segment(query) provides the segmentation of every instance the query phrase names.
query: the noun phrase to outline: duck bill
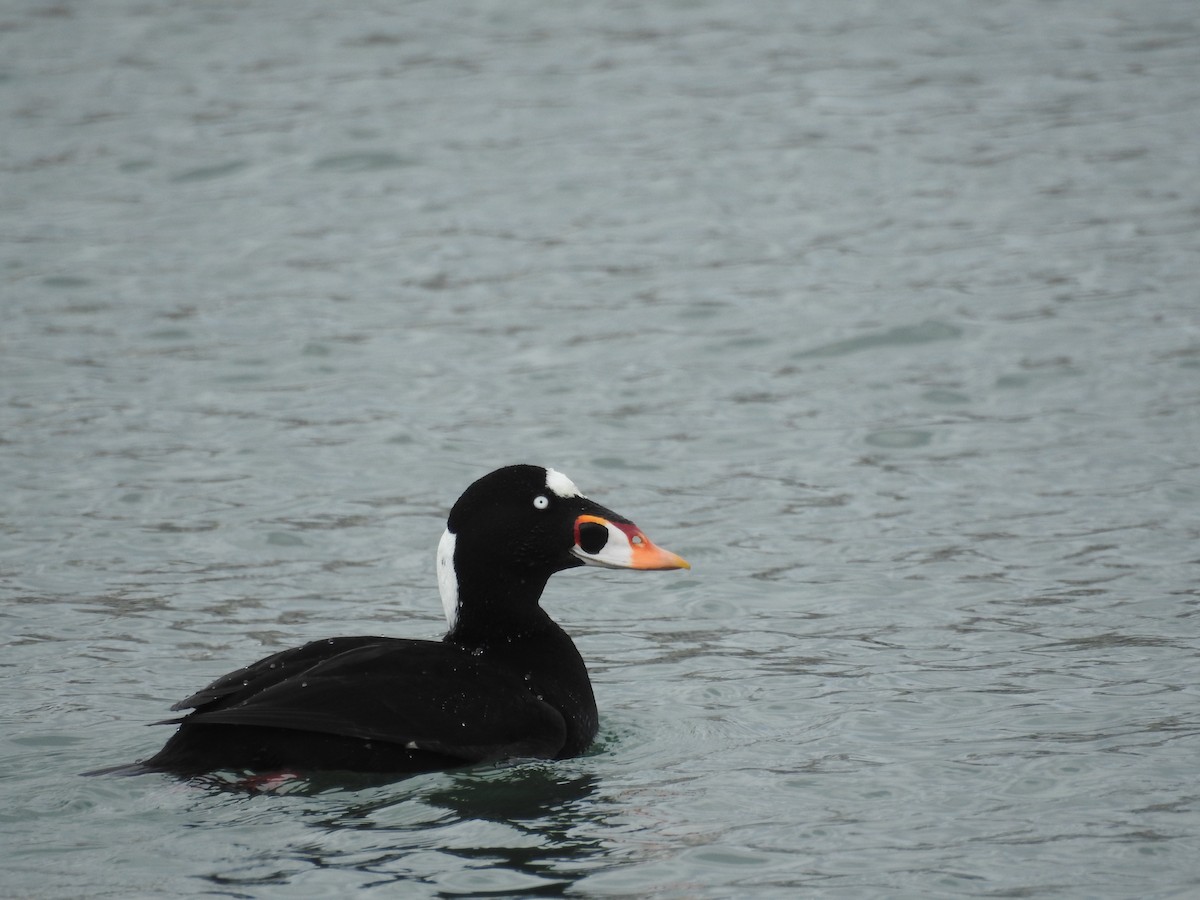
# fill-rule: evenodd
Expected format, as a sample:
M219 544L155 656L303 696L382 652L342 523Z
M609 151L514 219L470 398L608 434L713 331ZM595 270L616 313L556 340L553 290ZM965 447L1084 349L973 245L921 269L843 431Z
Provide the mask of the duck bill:
M690 569L690 564L678 555L655 545L635 524L591 515L579 515L575 521L574 530L575 543L570 552L584 564L612 568L655 570Z

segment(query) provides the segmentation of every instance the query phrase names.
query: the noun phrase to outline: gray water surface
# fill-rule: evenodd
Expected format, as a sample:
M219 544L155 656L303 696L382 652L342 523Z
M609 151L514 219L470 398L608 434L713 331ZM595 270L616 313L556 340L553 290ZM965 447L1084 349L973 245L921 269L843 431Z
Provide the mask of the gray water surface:
M25 898L442 896L1187 898L1200 892L1198 577L1200 565L1200 23L1193 2L623 3L8 2L0 11L0 624L0 895ZM691 573L568 572L553 579L544 601L588 659L601 711L601 738L589 756L354 786L316 781L257 797L163 777L81 778L77 773L150 755L170 731L143 727L208 680L278 649L333 634L441 635L432 557L449 505L473 478L518 460L552 465L694 564Z

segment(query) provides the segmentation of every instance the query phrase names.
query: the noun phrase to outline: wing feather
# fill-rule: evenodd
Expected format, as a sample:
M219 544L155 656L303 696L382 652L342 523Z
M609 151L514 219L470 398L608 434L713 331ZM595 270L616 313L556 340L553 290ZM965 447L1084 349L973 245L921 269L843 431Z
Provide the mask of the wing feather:
M531 692L522 679L450 645L421 641L344 638L318 642L278 654L222 678L179 705L196 709L182 721L186 724L221 724L269 727L383 741L475 762L517 756L554 757L566 741L566 725L561 713Z

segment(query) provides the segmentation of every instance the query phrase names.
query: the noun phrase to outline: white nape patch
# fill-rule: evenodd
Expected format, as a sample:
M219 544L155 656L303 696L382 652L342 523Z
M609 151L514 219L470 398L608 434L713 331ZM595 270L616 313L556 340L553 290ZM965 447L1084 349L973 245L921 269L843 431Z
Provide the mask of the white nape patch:
M459 595L458 581L454 561L454 552L456 544L456 537L448 528L440 539L437 552L437 581L444 611L450 631L454 628L457 620Z
M551 468L546 469L546 487L560 498L583 497L579 489L567 476Z

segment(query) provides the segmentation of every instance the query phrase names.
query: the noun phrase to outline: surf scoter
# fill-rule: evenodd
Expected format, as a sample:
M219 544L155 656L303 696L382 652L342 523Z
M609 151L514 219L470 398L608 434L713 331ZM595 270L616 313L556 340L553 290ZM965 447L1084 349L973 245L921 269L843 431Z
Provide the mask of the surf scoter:
M192 776L217 770L294 773L325 770L379 773L412 773L513 758L568 758L581 754L596 737L597 710L585 664L570 637L539 607L539 598L552 573L582 565L652 570L691 568L681 557L655 546L631 521L585 498L567 477L552 469L520 464L496 470L473 483L453 506L437 552L437 579L450 629L441 642L367 636L330 638L280 652L226 675L171 708L193 712L165 723L181 726L158 753L141 763L140 769Z

